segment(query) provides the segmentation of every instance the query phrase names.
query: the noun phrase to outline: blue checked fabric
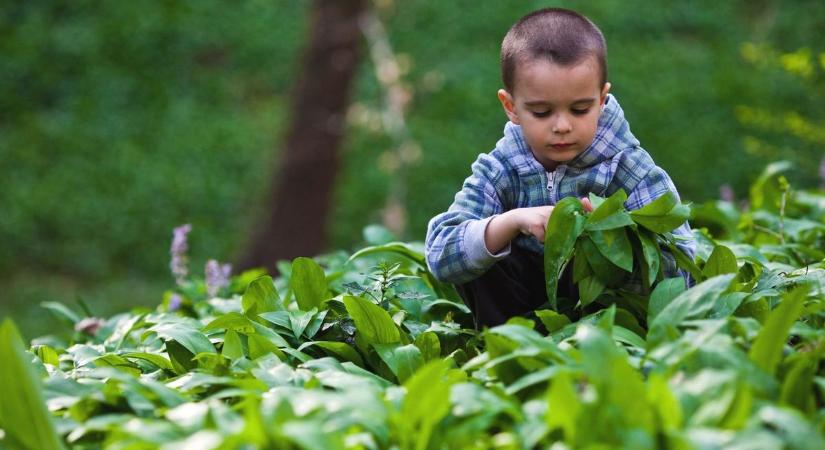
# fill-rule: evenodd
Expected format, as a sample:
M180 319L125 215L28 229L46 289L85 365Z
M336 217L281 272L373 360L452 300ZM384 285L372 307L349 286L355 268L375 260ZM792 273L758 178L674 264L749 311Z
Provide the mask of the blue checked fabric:
M622 110L614 96L608 95L593 142L587 149L567 164L558 166L553 172L547 172L531 153L520 126L508 122L504 129L504 135L490 153L481 154L471 166L472 175L466 179L449 209L430 220L426 236L425 251L428 267L438 280L454 283L464 283L480 276L496 262L509 254L509 246L496 255L490 254L484 246L483 236L486 225L493 216L515 208L555 205L560 199L571 196L582 197L592 192L605 198L622 188L629 195L625 205L628 210L638 209L669 191L679 196L672 181L665 171L656 165L631 132ZM695 242L687 222L673 232L678 237L685 237L676 244L691 256L695 255ZM543 245L535 237L520 235L511 244L543 254ZM666 276L688 276L678 271L671 255L663 259L663 269Z

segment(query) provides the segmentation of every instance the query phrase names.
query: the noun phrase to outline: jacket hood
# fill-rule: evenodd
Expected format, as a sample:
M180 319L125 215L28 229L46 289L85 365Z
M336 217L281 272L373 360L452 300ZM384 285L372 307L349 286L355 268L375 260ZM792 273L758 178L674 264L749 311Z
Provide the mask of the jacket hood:
M640 143L631 132L629 125L618 102L612 94L608 94L597 125L597 129L594 139L587 149L570 161L563 165L578 169L583 169L597 165L602 162L610 159L620 152L628 148L638 147ZM535 159L524 137L521 126L508 121L504 129L504 138L498 142L497 148L503 155L518 171L523 176L539 171L546 172L545 168Z

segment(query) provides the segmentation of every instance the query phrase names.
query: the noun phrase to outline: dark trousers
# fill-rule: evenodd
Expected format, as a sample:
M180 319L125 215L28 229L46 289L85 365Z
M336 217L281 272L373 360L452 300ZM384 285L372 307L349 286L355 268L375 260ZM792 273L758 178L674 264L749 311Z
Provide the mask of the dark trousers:
M489 270L479 277L464 284L456 285L457 291L472 312L477 329L499 325L516 316L528 317L537 309L551 309L547 300L543 264L543 255L512 245L510 255L494 264ZM577 320L582 315L572 308L578 300L578 290L572 279L572 261L567 266L560 280L557 293L559 309L559 313L565 314L573 320Z

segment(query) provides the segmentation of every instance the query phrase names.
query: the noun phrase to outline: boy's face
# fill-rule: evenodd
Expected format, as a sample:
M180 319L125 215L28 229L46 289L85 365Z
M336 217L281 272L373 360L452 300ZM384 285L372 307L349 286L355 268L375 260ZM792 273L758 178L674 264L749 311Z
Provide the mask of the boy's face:
M498 91L498 96L510 121L520 126L535 158L549 171L561 164L568 162L587 149L594 139L600 114L610 87L610 82L600 87L600 76L595 60L590 58L575 65L562 66L540 59L519 64L515 73L514 94L502 89Z

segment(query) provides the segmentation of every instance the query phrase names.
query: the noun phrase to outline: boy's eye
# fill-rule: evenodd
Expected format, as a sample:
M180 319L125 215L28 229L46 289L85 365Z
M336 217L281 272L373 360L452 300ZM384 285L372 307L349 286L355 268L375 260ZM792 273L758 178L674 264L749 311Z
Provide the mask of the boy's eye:
M549 111L533 111L532 113L534 117L540 118L544 118L550 115L552 111L548 110ZM584 109L570 109L573 114L578 116L587 114L589 112L589 108Z

